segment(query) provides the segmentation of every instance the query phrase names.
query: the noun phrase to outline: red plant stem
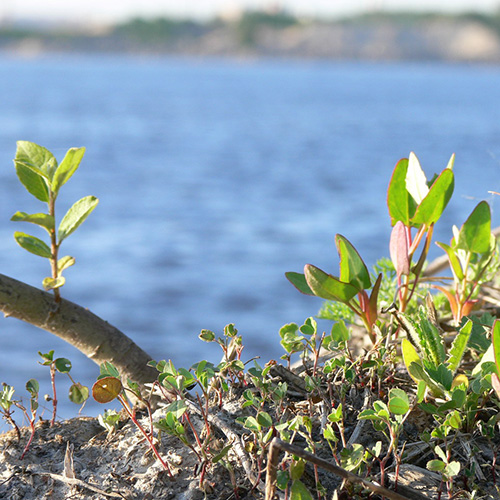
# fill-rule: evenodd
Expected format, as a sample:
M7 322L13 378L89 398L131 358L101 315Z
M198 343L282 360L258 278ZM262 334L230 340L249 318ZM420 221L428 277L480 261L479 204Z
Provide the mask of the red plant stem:
M156 457L160 462L171 478L173 478L173 476L168 465L162 458L155 446L151 437L146 432L142 426L136 418L134 413L124 398L121 394L117 397L120 402L126 411L129 415L131 419L136 426L141 432L147 441L152 451Z
M185 417L193 433L193 434L202 454L203 454L204 458L206 458L206 453L205 455L204 449L200 440L197 432L192 423L188 413L186 411L183 416ZM200 458L199 454L193 449L193 450L198 456Z
M34 414L30 420L30 422L31 434L27 444L26 445L20 458L22 460L27 452L33 440L35 433L35 425L34 427L35 420L35 416Z

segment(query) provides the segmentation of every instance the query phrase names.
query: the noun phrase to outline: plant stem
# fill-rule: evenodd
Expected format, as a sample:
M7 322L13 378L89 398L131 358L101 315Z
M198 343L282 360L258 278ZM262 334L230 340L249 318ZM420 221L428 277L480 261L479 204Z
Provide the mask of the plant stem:
M55 375L55 368L54 363L51 363L50 368L51 383L53 392L53 398L52 402L53 406L53 412L51 421L50 426L53 427L55 423L57 407L57 396L56 392Z
M135 416L133 411L124 397L120 393L117 397L120 402L130 417L133 422L136 426L141 432L147 441L152 451L156 457L160 462L171 478L173 478L172 474L168 465L162 458L155 446L152 439L144 429Z
M52 278L57 281L58 275L58 268L57 264L58 260L58 249L57 238L55 228L55 196L53 192L49 190L49 200L48 205L49 211L49 215L54 218L54 228L50 231L51 247L51 258L50 258L52 274ZM54 288L54 294L55 300L58 304L61 299L60 291L59 288Z

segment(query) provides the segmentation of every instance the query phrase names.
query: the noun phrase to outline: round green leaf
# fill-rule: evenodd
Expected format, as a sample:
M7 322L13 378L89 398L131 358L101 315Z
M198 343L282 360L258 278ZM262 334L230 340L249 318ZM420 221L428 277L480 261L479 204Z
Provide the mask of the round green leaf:
M429 471L438 472L440 472L444 470L446 466L444 462L440 460L435 459L429 461L426 466Z
M409 409L409 400L407 394L403 390L399 389L391 389L389 393L389 398L388 407L390 412L396 415L403 415L407 413Z
M89 395L89 388L79 383L75 383L70 387L69 392L69 399L74 403L80 405L84 403L88 399Z
M72 366L71 361L65 358L57 358L54 363L55 364L55 368L61 373L69 373L71 369Z

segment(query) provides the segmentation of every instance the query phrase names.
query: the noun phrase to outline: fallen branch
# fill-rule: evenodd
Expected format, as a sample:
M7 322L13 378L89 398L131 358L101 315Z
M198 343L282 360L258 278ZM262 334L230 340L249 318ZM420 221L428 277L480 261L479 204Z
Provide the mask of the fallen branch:
M377 493L391 500L408 500L408 498L384 487L364 479L359 476L318 457L315 455L306 451L299 447L274 438L271 442L268 455L267 475L266 476L265 500L272 500L275 492L276 480L276 470L278 465L279 455L279 450L281 450L300 457L339 476L350 483L358 483L375 493ZM429 500L420 494L419 498Z
M7 276L0 274L0 309L6 317L14 317L47 331L61 338L75 347L98 365L107 360L115 365L124 379L128 378L142 385L147 382L152 382L156 379L157 371L146 364L153 358L144 351L122 332L86 309L62 298L57 304L53 295Z

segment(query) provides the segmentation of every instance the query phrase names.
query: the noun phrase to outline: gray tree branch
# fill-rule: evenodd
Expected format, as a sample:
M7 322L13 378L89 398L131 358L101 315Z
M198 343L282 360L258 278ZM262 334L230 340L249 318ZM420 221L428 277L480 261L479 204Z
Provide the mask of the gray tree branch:
M144 351L122 332L86 309L64 299L56 304L53 295L7 276L0 274L0 309L6 317L14 317L38 327L56 335L75 347L97 364L107 361L114 364L124 379L128 378L142 385L147 382L154 382L158 373L155 369L146 365L153 358Z

